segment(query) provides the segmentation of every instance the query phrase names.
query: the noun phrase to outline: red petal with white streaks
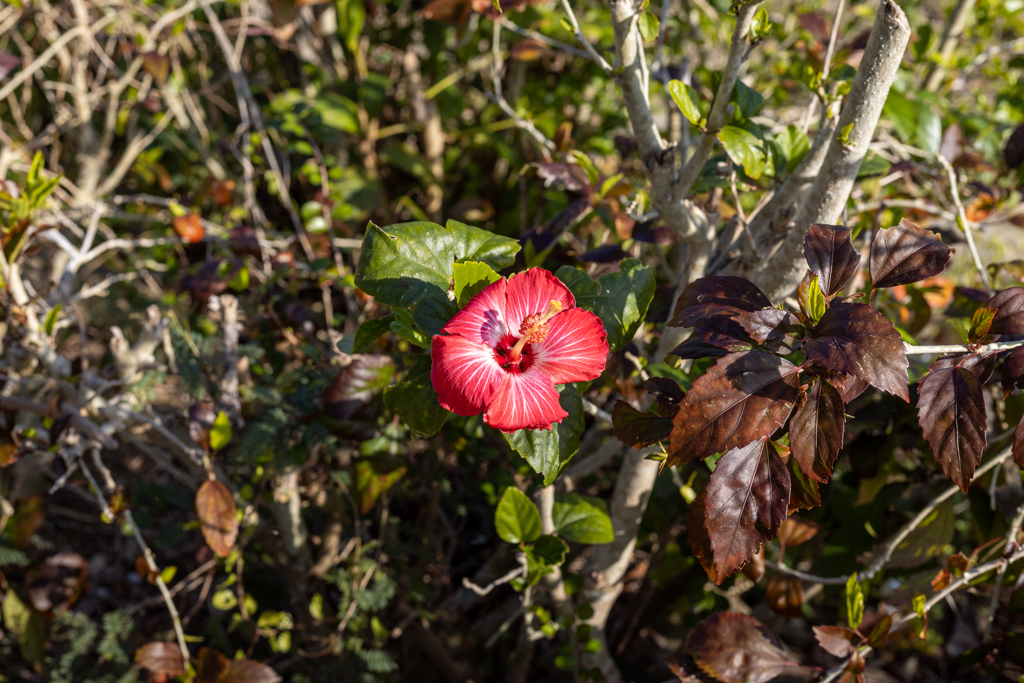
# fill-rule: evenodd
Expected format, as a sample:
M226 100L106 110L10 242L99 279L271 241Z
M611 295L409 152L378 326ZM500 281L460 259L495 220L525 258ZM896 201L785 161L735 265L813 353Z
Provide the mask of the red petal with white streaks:
M591 312L578 308L574 308L556 315L550 322L550 331L542 343L532 345L534 366L546 373L555 384L592 380L600 376L604 369L609 351L605 329L601 320Z
M486 344L494 348L507 332L505 320L506 296L506 279L500 279L487 287L469 301L463 309L458 313L442 328L442 332L459 335L474 342Z
M545 373L534 368L522 373L506 373L501 386L488 404L483 420L489 425L506 432L510 432L522 429L550 429L553 422L560 422L569 414L559 405L559 395L552 381Z
M480 414L498 390L506 373L500 367L491 348L456 335L448 336L435 335L432 341L431 350L432 357L431 380L443 408L464 416Z
M552 300L560 302L563 310L575 307L575 299L567 287L550 272L539 268L535 268L512 276L508 280L507 291L506 320L510 332L518 336L522 321L527 315L544 313Z

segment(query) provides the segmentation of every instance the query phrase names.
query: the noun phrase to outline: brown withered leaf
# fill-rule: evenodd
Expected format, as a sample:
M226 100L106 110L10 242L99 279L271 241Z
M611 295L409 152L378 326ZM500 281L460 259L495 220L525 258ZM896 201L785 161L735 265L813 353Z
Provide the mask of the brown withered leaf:
M694 500L689 505L687 517L687 543L694 556L713 582L719 583L714 566L710 538L704 526L704 509L707 490L705 489L698 493Z
M946 569L942 568L931 581L931 586L934 591L938 592L949 586L952 580L950 572Z
M197 660L197 676L194 683L279 683L283 679L267 665L248 659L229 659L211 647L205 647L200 650Z
M236 506L230 491L222 482L207 479L202 485L197 493L195 503L197 513L205 540L212 550L220 557L227 557L234 545L238 531L238 522L236 514Z
M861 635L855 631L846 627L834 626L814 626L813 631L816 639L821 647L828 653L840 658L847 657L856 652L863 639Z
M62 551L48 557L41 565L34 567L27 572L26 581L28 595L35 609L45 613L57 613L68 611L88 588L88 564L80 554L70 551Z
M585 192L590 186L590 181L586 172L580 165L563 162L545 162L534 164L539 178L544 181L545 187L560 183L568 192Z
M826 483L831 476L835 461L842 446L845 424L844 404L838 391L822 376L813 380L808 390L799 401L791 419L789 429L791 453L807 476L821 483Z
M209 647L202 647L199 652L196 659L196 683L223 683L228 672L229 660L216 650Z
M147 643L137 650L135 656L135 662L141 667L150 671L150 683L164 683L172 678L185 674L184 661L178 643L158 642Z
M986 433L987 421L982 389L977 377L970 371L957 365L942 365L936 362L919 385L918 411L919 423L936 460L953 483L966 493L971 481L974 471L980 462L987 440Z
M829 298L840 292L845 285L856 274L860 261L860 254L852 244L852 229L844 226L816 224L809 229L804 242L804 254L811 272L818 276L818 281L825 296Z
M169 74L171 64L169 56L154 51L143 54L143 68L148 74L152 76L155 82L161 87L165 85Z
M816 535L819 530L819 525L813 522L794 516L789 516L781 525L777 537L781 547L780 556L785 548L791 547L805 543Z
M664 659L671 672L680 679L681 683L719 683L716 679L707 675L701 670L690 656L682 652L678 652Z
M821 505L820 495L818 489L818 483L805 475L794 458L790 457L786 463L787 468L790 473L791 489L789 512L801 509L809 510Z
M670 325L685 327L694 327L709 316L720 315L731 317L747 312L752 312L770 307L771 303L763 293L752 283L744 278L729 276L712 276L698 279L688 285L677 300Z
M804 331L799 319L791 312L775 308L767 308L762 310L743 314L735 318L754 341L770 350L784 354L792 353Z
M946 561L946 566L949 571L956 575L961 575L968 569L971 563L970 559L961 552L958 552L948 557Z
M790 496L790 477L786 466L766 436L743 447L731 450L720 457L706 489L704 504L704 526L710 538L714 565L719 580L724 580L749 560L767 541L772 539L787 516Z
M890 287L918 282L936 275L945 269L954 251L944 245L937 234L925 230L904 217L899 225L876 231L871 245L870 256L870 271L873 288Z
M1015 335L1024 334L1024 287L1011 287L996 294L984 305L988 308L995 308L996 312L991 322L989 333Z
M704 672L726 683L765 683L780 674L787 668L796 664L788 659L784 651L775 644L773 635L755 617L729 612L719 612L703 620L688 634L683 651L692 657Z
M830 370L855 375L875 387L909 401L907 369L909 365L901 336L892 323L867 304L857 303L838 303L830 306L815 328L813 338L806 342L803 347L809 359Z
M792 363L775 355L755 351L728 354L694 382L690 391L680 403L673 423L667 465L673 465L703 459L711 455L744 446L769 435L782 426L790 414L799 391L798 370Z
M769 607L772 611L781 616L796 617L802 617L802 605L804 601L804 595L803 582L798 578L783 574L774 574L769 579L766 588L766 600Z

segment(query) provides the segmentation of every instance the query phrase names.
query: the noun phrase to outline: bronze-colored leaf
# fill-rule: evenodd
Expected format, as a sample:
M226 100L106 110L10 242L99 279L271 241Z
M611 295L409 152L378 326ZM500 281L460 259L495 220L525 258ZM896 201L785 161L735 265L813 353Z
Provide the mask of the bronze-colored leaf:
M765 574L766 567L765 549L763 545L762 547L741 570L746 577L756 582Z
M794 458L790 457L786 462L787 468L790 473L791 489L789 512L801 509L809 510L821 505L820 495L818 489L818 483L805 475Z
M642 448L669 438L672 430L672 418L652 411L640 412L624 401L618 400L612 410L613 435L625 445L632 448Z
M207 479L202 485L197 493L195 502L197 513L205 540L212 550L221 557L227 557L234 545L238 531L238 523L235 503L230 491L222 482Z
M796 617L802 617L802 605L804 601L804 595L803 582L798 578L783 574L774 574L769 579L766 588L766 600L769 607L772 611L781 616Z
M694 556L713 582L719 583L714 565L710 538L704 526L704 511L707 491L705 487L689 505L687 517L687 543Z
M1002 369L1001 382L1005 397L1009 396L1014 390L1024 388L1024 345L1013 350L1006 358Z
M816 535L819 530L819 525L813 522L794 516L789 516L781 525L777 537L783 552L785 548L791 547L805 543Z
M262 252L255 229L249 226L239 226L231 229L228 242L229 249L234 253L240 256L249 255L260 257Z
M813 630L815 638L824 650L836 657L848 657L856 651L863 639L861 635L855 631L846 627L832 626L814 626Z
M720 683L718 680L705 674L697 665L693 658L682 652L678 652L664 659L670 671L680 679L681 683Z
M770 350L784 354L792 353L804 331L799 319L791 312L775 308L767 308L762 310L743 314L736 319L754 341Z
M950 479L965 493L969 487L974 471L980 462L987 440L986 433L987 424L983 393L977 377L970 371L958 365L941 364L937 362L930 368L926 377L921 381L917 406L920 426L936 460Z
M936 275L945 269L954 251L944 245L937 234L925 230L905 217L899 225L876 231L872 242L870 256L870 271L873 288L889 287L914 283Z
M791 412L799 390L798 370L792 363L772 354L754 351L728 354L694 382L690 391L680 403L673 423L667 464L672 465L699 460L714 454L744 446L769 435L782 426Z
M719 346L705 342L697 334L692 334L689 338L676 347L671 353L683 359L696 359L721 357L727 355L730 351Z
M950 572L946 568L942 568L931 581L931 586L934 591L938 592L949 586L952 580Z
M178 644L158 641L148 643L137 650L135 656L135 662L141 667L147 669L150 673L150 683L163 683L171 678L185 674L185 669L182 654Z
M831 476L835 461L842 446L845 423L844 404L838 391L823 377L817 377L811 384L794 411L789 428L791 453L806 475L819 482L826 483Z
M764 543L774 537L787 515L790 495L790 477L786 466L766 436L743 447L731 450L720 457L706 489L704 504L704 525L711 542L714 565L719 582L732 574L750 559Z
M1013 169L1024 163L1024 124L1020 124L1010 135L1003 150L1004 159L1008 169Z
M986 307L996 309L988 333L1015 335L1024 334L1024 287L1011 287L996 294L987 302Z
M870 385L862 379L854 375L841 373L831 373L829 377L829 381L839 392L844 405L848 405L865 391Z
M831 306L815 328L813 338L805 343L803 348L809 358L827 369L857 376L877 388L909 401L907 369L908 363L902 338L892 323L868 305L859 303L838 303Z
M161 87L165 85L169 74L171 63L168 56L155 51L151 51L143 54L143 69L152 76L157 85Z
M229 660L227 673L220 683L278 683L283 680L272 668L265 664L249 659Z
M848 281L856 274L860 261L860 254L852 244L852 229L844 226L816 224L809 229L804 242L804 254L811 272L818 276L818 281L826 298L830 298L841 291Z
M1024 418L1023 416L1015 430L1012 448L1013 459L1019 468L1024 469Z
M202 647L199 652L196 661L196 670L197 674L195 683L223 683L227 674L229 665L229 661L226 657L216 650L210 647Z
M988 334L997 309L983 307L975 310L968 332L968 339L973 342L980 340Z
M719 612L708 617L691 630L687 637L684 649L694 660L703 671L725 683L765 683L779 675L787 668L796 664L788 659L784 651L774 643L775 637L755 618L737 613Z
M697 279L686 287L676 302L673 316L670 325L692 327L711 315L723 315L730 317L744 313L756 311L769 307L771 303L763 293L752 283L744 278L729 276L712 276Z

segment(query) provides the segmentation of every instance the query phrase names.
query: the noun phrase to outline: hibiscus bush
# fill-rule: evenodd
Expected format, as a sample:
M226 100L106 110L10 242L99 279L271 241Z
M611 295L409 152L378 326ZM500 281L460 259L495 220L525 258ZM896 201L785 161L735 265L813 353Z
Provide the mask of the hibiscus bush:
M662 0L226 0L6 2L0 22L0 681L253 683L609 681L709 683L1024 681L1024 4L1019 0Z

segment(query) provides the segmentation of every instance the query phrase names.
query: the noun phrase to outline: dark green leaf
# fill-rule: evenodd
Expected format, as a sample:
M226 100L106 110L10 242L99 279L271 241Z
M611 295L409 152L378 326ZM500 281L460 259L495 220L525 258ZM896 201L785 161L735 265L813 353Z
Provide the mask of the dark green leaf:
M405 362L410 366L408 374L401 382L384 390L384 404L399 416L412 430L413 436L423 438L430 437L439 431L447 419L448 412L440 406L436 392L433 387L430 376L431 360L427 354L410 354L405 357Z
M447 295L439 295L428 299L419 304L413 311L413 318L419 328L427 335L431 337L440 333L441 328L458 312L454 302L448 299Z
M578 450L584 424L584 416L582 399L574 386L570 384L561 387L560 405L569 415L549 430L521 430L511 433L502 433L505 439L511 447L524 457L534 470L544 476L544 486L550 485Z
M729 125L724 127L718 134L719 141L734 164L742 167L747 176L755 180L760 177L763 172L766 161L766 157L761 140L751 133L739 127Z
M736 99L738 107L743 118L747 119L753 116L761 107L764 99L762 95L755 90L746 85L741 81L737 80L736 85Z
M558 566L564 562L565 556L569 549L567 544L562 539L552 535L542 535L534 541L532 548L527 551L528 555L535 561L546 566Z
M568 266L560 267L556 275L573 293L577 305L598 315L604 324L611 351L618 351L632 339L643 319L654 295L655 285L653 271L636 259L624 259L620 264L620 271L600 276L596 282L582 271Z
M372 318L364 321L356 331L350 353L355 353L360 354L369 352L377 339L388 331L395 319L394 314L380 318Z
M567 493L557 497L553 507L553 521L558 534L571 541L589 544L598 544L609 543L614 540L614 530L605 502L601 499L582 496L574 493Z

